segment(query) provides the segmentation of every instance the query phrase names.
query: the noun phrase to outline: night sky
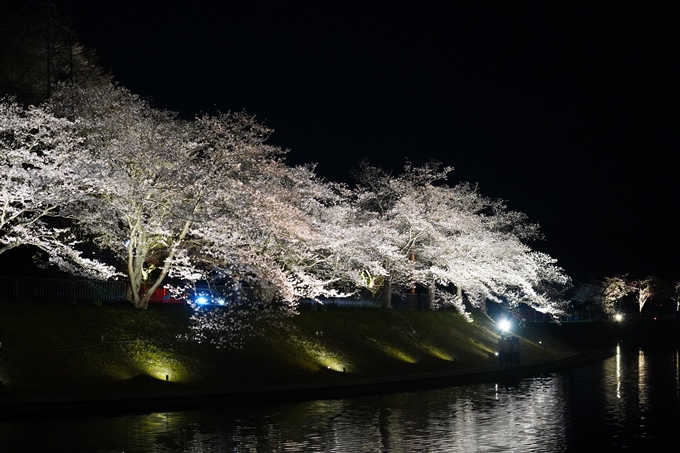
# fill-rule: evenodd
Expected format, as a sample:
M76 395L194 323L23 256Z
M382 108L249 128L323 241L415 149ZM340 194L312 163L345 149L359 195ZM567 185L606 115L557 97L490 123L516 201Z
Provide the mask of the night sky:
M629 272L633 278L652 274L680 279L677 208L680 197L675 160L678 149L679 2L617 2L607 7L565 4L454 6L454 2L357 2L350 7L341 2L203 2L133 1L99 2L72 0L72 24L81 43L96 50L100 63L121 85L152 100L153 105L178 112L187 119L204 112L245 110L275 130L270 142L289 150L290 163L316 162L318 173L329 180L351 181L350 170L366 157L375 165L399 170L407 158L418 164L434 158L455 167L450 180L478 182L482 194L507 200L510 208L524 212L541 225L547 240L533 246L552 255L577 280Z

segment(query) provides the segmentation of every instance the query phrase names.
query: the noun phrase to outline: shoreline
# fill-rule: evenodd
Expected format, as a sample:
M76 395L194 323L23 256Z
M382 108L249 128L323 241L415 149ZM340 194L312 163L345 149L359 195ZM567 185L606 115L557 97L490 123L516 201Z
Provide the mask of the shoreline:
M533 361L514 367L495 365L409 375L356 379L344 381L307 383L303 385L286 384L237 389L229 391L219 390L89 397L61 397L27 398L4 401L0 393L0 421L34 418L52 418L58 416L111 416L141 413L185 410L214 409L228 405L240 406L303 401L318 399L334 399L426 390L455 386L514 380L586 366L610 357L614 353L601 351L572 354L557 354L552 361Z

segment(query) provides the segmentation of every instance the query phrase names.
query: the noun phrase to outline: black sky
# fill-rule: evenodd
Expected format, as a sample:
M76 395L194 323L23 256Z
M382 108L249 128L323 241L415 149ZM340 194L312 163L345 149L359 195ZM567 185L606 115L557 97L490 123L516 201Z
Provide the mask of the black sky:
M365 157L378 166L399 169L407 157L418 164L433 158L455 167L451 180L478 182L483 194L508 200L509 207L526 213L543 227L547 240L535 246L553 255L572 276L583 278L630 272L634 276L652 274L680 278L677 207L680 196L677 179L678 121L677 107L679 2L616 2L606 7L547 2L531 5L499 4L463 7L452 2L332 2L210 2L134 1L99 2L72 0L72 24L81 43L96 50L102 66L122 85L189 119L200 112L246 110L275 130L271 143L291 150L288 157L291 163L318 162L318 173L331 180L349 180L349 170Z

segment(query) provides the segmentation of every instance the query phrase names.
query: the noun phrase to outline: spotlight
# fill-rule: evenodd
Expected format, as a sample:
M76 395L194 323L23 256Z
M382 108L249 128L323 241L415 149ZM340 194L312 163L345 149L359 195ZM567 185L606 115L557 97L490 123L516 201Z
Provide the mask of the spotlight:
M195 300L196 304L200 305L204 305L208 304L208 298L204 296L197 296Z

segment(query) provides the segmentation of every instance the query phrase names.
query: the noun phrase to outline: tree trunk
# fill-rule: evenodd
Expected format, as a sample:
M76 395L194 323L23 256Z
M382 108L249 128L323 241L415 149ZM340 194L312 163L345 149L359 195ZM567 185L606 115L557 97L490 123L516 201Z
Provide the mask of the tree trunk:
M480 311L477 309L475 309L469 301L463 297L462 288L458 287L456 287L456 296L459 300L463 302L465 308L469 313L473 313L474 311L475 310Z
M180 234L171 247L163 265L160 269L160 273L150 286L143 285L144 265L145 265L149 246L146 241L146 235L140 234L138 238L131 234L132 240L136 240L128 248L128 275L131 285L131 290L132 302L135 307L146 310L148 306L150 299L155 291L160 286L170 270L170 264L174 258L179 244L183 241L187 234L192 223L191 221L186 221Z
M384 281L382 297L382 307L385 308L392 308L391 299L392 295L391 282L387 277Z
M435 304L436 286L434 281L430 281L428 285L428 291L427 298L426 309L430 310L434 310L435 308Z

